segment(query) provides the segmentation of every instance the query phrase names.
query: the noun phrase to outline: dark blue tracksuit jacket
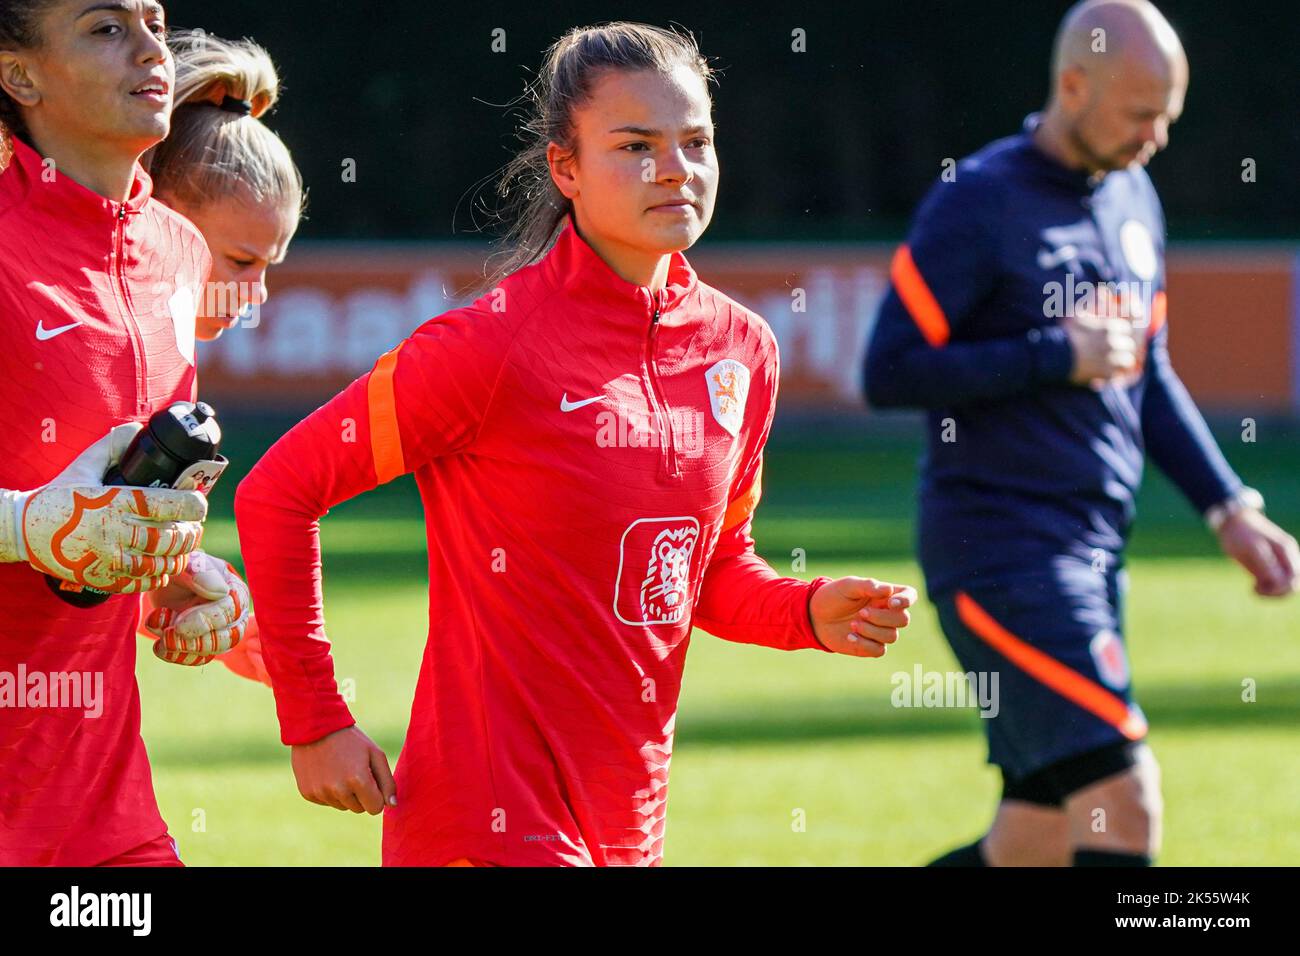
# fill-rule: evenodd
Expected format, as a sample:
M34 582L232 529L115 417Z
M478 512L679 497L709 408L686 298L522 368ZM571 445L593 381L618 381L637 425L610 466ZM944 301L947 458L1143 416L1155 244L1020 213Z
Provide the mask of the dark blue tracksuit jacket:
M1164 314L1164 218L1158 198L1145 171L1135 166L1099 179L1065 168L1032 144L1032 116L1021 134L992 143L955 166L955 179L932 186L891 269L891 287L880 309L863 366L867 401L877 408L916 407L928 409L928 447L921 466L918 550L930 594L936 598L960 586L1015 576L1020 569L1066 553L1094 561L1099 549L1120 565L1146 453L1178 486L1200 512L1242 487L1169 362ZM1059 318L1067 307L1095 307L1108 296L1132 319L1145 346L1139 373L1099 389L1069 383L1073 353Z

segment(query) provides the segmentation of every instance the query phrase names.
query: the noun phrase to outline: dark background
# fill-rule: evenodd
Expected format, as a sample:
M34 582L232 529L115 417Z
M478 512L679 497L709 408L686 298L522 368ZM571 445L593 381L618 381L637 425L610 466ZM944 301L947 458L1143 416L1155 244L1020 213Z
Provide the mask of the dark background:
M889 239L900 235L917 200L947 157L959 158L1010 132L1046 99L1051 38L1068 2L1030 0L977 3L900 2L765 4L697 3L669 10L661 3L363 3L176 0L166 3L170 23L231 37L250 36L268 48L280 68L285 97L266 121L289 143L309 185L310 208L300 238L425 239L477 238L469 205L475 186L500 168L512 154L514 124L504 105L517 96L548 45L570 27L621 18L690 28L721 74L714 96L722 180L710 239ZM1149 167L1165 203L1173 239L1300 238L1300 7L1293 3L1169 0L1159 5L1181 35L1192 67L1185 113L1171 133L1171 147ZM791 53L791 29L807 30L807 53ZM507 52L491 53L491 31L506 29ZM342 159L356 159L357 182L341 182ZM1241 182L1244 157L1257 160L1257 182Z

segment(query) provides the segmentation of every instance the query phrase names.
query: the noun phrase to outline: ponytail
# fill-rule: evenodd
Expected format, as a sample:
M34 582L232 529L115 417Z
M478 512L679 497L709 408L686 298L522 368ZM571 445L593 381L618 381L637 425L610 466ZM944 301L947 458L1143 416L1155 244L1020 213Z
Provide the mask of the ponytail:
M153 179L156 194L191 210L232 197L253 204L273 204L296 223L304 208L304 190L301 176L284 142L259 119L278 101L280 90L278 73L267 51L250 39L231 41L197 30L173 30L167 41L176 63L175 102L169 136L146 154L143 161Z

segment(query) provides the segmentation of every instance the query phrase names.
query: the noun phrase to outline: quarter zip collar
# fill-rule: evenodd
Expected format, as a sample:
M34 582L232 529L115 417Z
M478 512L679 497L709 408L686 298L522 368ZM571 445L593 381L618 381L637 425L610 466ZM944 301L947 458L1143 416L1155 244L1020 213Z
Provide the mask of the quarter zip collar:
M1037 144L1033 135L1042 118L1042 113L1032 113L1024 120L1021 136L1026 154L1046 178L1068 190L1083 196L1090 195L1102 186L1107 173L1093 174L1084 169L1071 169L1062 164L1059 160L1045 152Z
M14 155L6 175L22 176L24 199L38 208L63 218L68 218L115 227L118 221L140 213L152 196L153 180L139 163L135 164L130 196L125 202L117 202L103 197L56 170L52 181L46 181L44 160L38 152L17 137L10 136Z
M671 324L671 314L692 296L698 283L697 275L681 251L672 253L665 288L652 294L647 286L638 286L623 279L604 261L578 233L571 212L552 249L543 260L548 276L557 286L564 287L569 298L580 301L585 300L613 310L611 317L643 328L657 311L659 324Z

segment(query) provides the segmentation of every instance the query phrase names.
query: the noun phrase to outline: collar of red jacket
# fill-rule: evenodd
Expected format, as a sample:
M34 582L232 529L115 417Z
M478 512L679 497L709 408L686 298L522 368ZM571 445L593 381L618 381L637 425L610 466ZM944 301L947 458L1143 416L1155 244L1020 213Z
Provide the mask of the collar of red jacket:
M609 305L636 306L649 320L657 300L647 287L635 285L619 276L591 247L579 234L570 212L554 245L543 261L554 281L568 287L569 296L598 299ZM665 289L657 296L661 318L681 305L694 291L699 280L681 251L672 254Z
M48 210L62 218L67 217L110 223L119 216L119 209L124 209L127 215L137 214L144 208L152 194L152 180L140 164L136 162L130 195L125 203L116 202L99 195L55 169L47 171L44 158L15 135L8 139L12 144L13 156L7 175L20 174L23 179L25 198L36 207Z

